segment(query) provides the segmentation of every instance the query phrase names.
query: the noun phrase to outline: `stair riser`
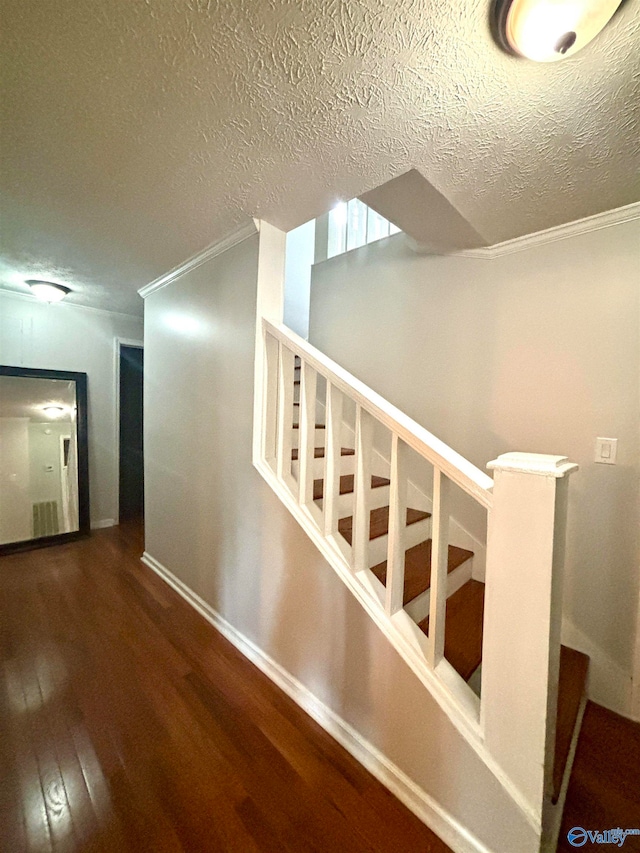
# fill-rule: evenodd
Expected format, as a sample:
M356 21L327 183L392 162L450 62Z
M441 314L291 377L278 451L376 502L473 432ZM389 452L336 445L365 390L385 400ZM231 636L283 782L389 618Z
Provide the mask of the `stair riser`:
M371 499L370 508L375 509L389 505L389 496L390 486L381 486L371 490ZM338 505L338 515L340 518L352 515L354 510L354 493L348 493L339 496ZM321 507L322 501L315 502Z
M315 429L314 442L314 447L321 447L325 446L326 430L324 429ZM295 428L292 432L292 448L299 448L299 442L300 430Z
M341 456L340 471L341 475L355 474L355 455L350 456ZM325 472L325 458L318 458L313 460L313 479L319 479L324 478ZM297 480L299 472L299 463L297 460L292 462L292 474Z
M324 423L325 419L324 411L324 407L318 406L317 405L315 415L315 423ZM299 417L300 407L296 405L293 408L293 419L292 423L295 425L299 425ZM299 402L297 393L294 393L294 402Z
M472 559L470 559L448 574L447 579L447 597L449 597L459 590L472 577ZM417 623L423 620L429 615L430 600L430 590L426 590L425 592L418 596L406 605L404 609L413 620Z
M431 519L428 518L407 526L405 534L405 548L406 550L430 538L431 536ZM375 538L369 542L369 566L372 567L379 564L387 559L388 541L388 534Z

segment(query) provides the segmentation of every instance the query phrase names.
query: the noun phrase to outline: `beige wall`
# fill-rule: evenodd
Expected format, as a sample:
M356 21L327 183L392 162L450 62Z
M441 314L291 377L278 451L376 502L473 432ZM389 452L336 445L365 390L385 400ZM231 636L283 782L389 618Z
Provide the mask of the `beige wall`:
M134 340L142 340L143 320L139 317L77 307L66 304L50 305L28 298L20 298L0 291L0 364L14 366L84 372L88 373L89 469L92 524L113 523L117 512L118 482L116 452L115 339L119 337Z
M32 526L31 503L29 493L30 482L28 418L0 418L0 544L21 541L32 537Z
M568 455L581 469L571 479L565 608L566 614L584 636L588 651L601 650L599 683L617 666L628 691L638 596L639 363L640 222L634 221L492 259L418 256L407 249L401 235L330 260L313 268L310 341L481 468L502 452L515 450ZM618 437L618 464L614 467L593 463L595 437Z
M522 840L533 834L492 776L358 604L253 467L251 462L256 284L258 238L253 237L149 296L145 304L145 395L146 551L198 594L236 628L377 747L464 824L471 825L492 850L513 853L523 850Z

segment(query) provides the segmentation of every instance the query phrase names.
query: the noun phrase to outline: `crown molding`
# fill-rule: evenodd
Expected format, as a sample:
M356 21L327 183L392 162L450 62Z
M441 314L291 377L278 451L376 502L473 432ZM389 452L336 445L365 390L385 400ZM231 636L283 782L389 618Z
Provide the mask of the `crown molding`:
M65 301L62 301L57 303L53 303L53 307L64 311L73 309L77 309L94 313L109 315L114 315L136 320L142 322L143 318L142 314L134 314L121 311L115 311L110 309L102 308ZM32 304L46 305L43 300L39 299L33 294L8 289L0 286L0 295L28 302Z
M138 290L139 294L144 300L150 295L165 287L177 279L256 234L258 230L254 220L209 246Z
M640 201L625 206L566 223L489 246L452 253L456 257L466 257L490 259L526 250L531 248L599 230L616 225L635 220L640 218Z

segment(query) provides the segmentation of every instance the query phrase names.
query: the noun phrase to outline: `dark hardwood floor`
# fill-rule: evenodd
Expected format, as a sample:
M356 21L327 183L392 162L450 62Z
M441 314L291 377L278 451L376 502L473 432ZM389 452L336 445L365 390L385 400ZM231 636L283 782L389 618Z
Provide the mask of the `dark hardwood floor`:
M0 561L0 844L1 853L76 851L101 853L183 851L270 851L401 852L445 853L449 849L345 751L175 593L138 561L143 544L139 528L124 524L76 543L4 557Z
M449 849L316 724L176 594L137 560L142 550L141 530L125 524L76 543L0 558L0 852L81 851L100 853L184 851L261 851L421 852L443 853ZM576 849L567 842L567 831L576 825L591 830L640 827L640 726L592 704L588 705L573 772L558 849L564 853ZM629 836L621 849L640 852L640 836ZM582 850L604 849L588 842Z
M564 811L557 853L569 853L578 849L568 841L567 834L574 826L595 832L618 828L640 830L640 725L590 702L587 706L581 731ZM588 842L580 849L586 851L621 849L627 853L640 851L640 835L627 836L622 847Z

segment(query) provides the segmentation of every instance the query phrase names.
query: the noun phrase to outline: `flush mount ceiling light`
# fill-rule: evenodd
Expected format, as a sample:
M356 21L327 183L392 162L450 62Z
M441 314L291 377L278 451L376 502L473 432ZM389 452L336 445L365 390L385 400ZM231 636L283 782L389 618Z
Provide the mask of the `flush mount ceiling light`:
M54 418L60 417L64 413L64 409L62 406L52 405L43 406L43 410L49 417Z
M37 298L50 303L61 301L67 294L71 292L71 289L60 284L38 280L27 280L26 282L29 286Z
M606 25L620 4L622 0L497 0L495 12L499 42L510 52L540 62L552 62L573 55L592 40Z

